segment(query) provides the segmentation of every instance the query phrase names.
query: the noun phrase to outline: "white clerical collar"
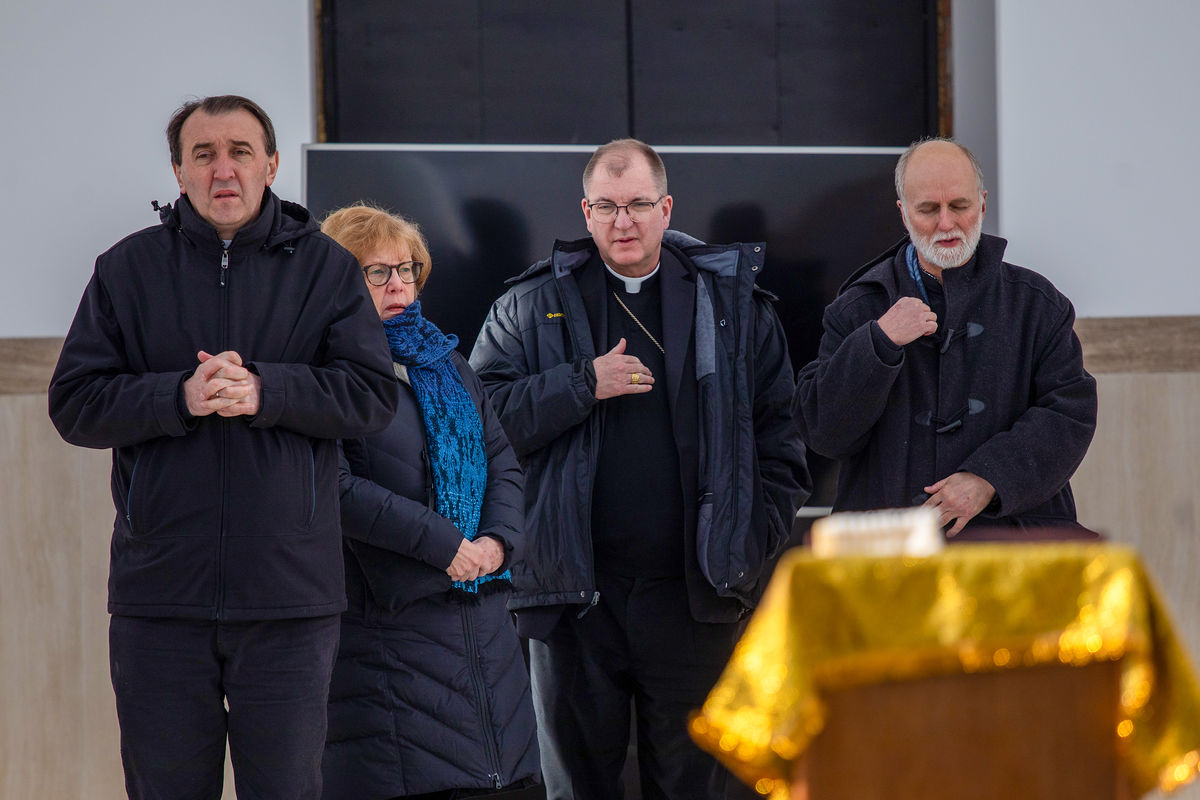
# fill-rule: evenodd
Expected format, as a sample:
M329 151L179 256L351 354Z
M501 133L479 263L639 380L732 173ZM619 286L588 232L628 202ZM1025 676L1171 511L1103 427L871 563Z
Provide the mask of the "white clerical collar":
M655 275L659 269L661 262L648 274L641 277L628 277L617 272L605 263L605 267L612 276L623 282L627 293L631 294L635 294L639 293L643 283Z

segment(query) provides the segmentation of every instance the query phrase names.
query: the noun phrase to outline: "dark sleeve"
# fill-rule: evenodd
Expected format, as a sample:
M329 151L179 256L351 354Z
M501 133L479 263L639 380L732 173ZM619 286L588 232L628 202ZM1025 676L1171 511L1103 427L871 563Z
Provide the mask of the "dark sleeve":
M777 315L769 303L760 299L757 304L754 415L754 428L758 466L769 530L769 554L773 556L789 538L796 511L812 494L812 481L806 462L805 447L791 410L791 402L795 384L785 334Z
M1041 505L1062 490L1085 456L1095 431L1098 405L1095 379L1084 370L1081 345L1073 329L1075 318L1073 307L1063 298L1065 308L1058 314L1038 355L1031 390L1032 403L1010 428L991 437L972 453L960 467L989 481L996 490L999 506L994 512L998 516L1011 516Z
M903 363L903 351L898 359L893 351L877 349L874 330L879 327L860 298L856 301L835 300L825 311L823 322L824 329L817 358L799 371L794 399L796 418L805 442L815 451L831 458L844 458L860 450L887 406L888 398Z
M378 316L364 288L361 276L348 253L330 250L329 263L318 267L339 276L329 288L325 319L311 323L324 325L320 350L312 363L274 363L255 361L246 365L261 377L261 406L251 425L258 428L280 426L313 438L349 438L373 432L386 426L395 412L398 390L386 341Z
M488 462L487 483L479 526L479 536L492 536L503 545L507 556L500 572L522 558L525 541L524 510L524 477L515 454L477 376L466 366L464 380L472 383L468 390L483 401L479 403Z
M890 366L898 366L903 359L904 351L903 347L894 343L882 330L877 320L871 320L870 324L872 344L875 352L882 362Z
M125 447L162 436L183 436L189 431L176 403L180 385L191 374L186 371L135 373L126 359L123 336L97 266L86 288L60 354L48 391L49 416L64 440L75 445L100 449Z
M585 360L559 363L539 372L533 370L527 353L538 353L538 337L544 334L536 324L523 331L518 325L515 293L510 291L493 304L472 351L470 363L481 380L515 452L521 456L540 449L585 420L597 403L593 383L590 389ZM552 332L544 335L561 335L561 326L553 325Z
M365 472L367 446L361 438L340 441L339 454L339 479L342 531L344 536L421 561L443 570L449 567L463 539L454 524L423 503L394 493L358 473Z

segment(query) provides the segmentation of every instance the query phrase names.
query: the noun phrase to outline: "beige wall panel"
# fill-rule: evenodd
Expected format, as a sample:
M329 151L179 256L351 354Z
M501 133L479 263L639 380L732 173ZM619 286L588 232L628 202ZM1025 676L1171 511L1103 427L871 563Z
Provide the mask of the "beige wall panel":
M1080 487L1086 495L1079 497L1081 520L1093 528L1107 530L1114 540L1136 546L1166 599L1168 608L1195 667L1200 666L1200 415L1200 377L1192 363L1192 373L1099 375L1100 419L1096 440L1080 472ZM1170 800L1200 800L1200 783L1193 783L1170 795ZM1144 800L1162 800L1168 796L1155 791Z
M1169 609L1195 662L1200 652L1200 373L1166 373L1158 374L1098 374L1099 422L1095 439L1073 482L1081 523L1137 548L1165 595Z
M108 665L108 641L107 584L110 542L115 511L109 486L111 451L71 447L81 461L81 507L83 511L76 534L83 560L83 588L81 616L82 679L85 697L83 728L85 741L82 756L85 787L105 787L105 797L124 798L124 778L120 760L119 731Z
M1084 351L1085 367L1094 374L1197 372L1200 368L1200 316L1184 317L1096 318L1077 319L1075 327Z
M0 338L0 362L5 366L0 372L0 395L11 394L28 395L45 394L62 345L62 338Z
M80 638L81 554L74 541L80 516L79 463L72 449L61 442L46 416L45 395L0 395L0 553L0 655L0 767L0 798L80 798L83 700Z

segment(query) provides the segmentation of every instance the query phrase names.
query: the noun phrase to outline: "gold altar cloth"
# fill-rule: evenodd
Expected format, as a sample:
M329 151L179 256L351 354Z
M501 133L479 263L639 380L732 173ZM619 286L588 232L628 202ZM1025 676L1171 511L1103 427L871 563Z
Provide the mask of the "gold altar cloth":
M1132 548L1094 543L1041 543L1037 544L958 544L932 557L848 557L820 560L800 548L785 554L720 680L689 724L692 737L761 794L780 800L787 798L794 762L825 724L822 691L882 682L1058 663L1077 666L1120 658L1120 704L1116 727L1117 751L1137 797L1156 787L1169 791L1196 778L1200 765L1200 687L1156 589Z

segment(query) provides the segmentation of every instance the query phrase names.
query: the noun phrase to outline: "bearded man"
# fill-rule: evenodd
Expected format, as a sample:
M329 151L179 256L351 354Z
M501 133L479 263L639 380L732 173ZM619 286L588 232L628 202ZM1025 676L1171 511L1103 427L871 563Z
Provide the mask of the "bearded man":
M803 437L812 449L840 462L835 511L928 506L936 511L948 537L971 526L1037 528L1078 525L1069 480L1085 455L1095 429L1097 409L1096 381L1084 370L1072 304L1043 275L1002 261L1006 240L981 233L987 197L980 166L969 150L951 139L931 139L912 144L898 160L895 173L897 204L909 236L849 277L825 312L819 356L800 372L793 406Z

